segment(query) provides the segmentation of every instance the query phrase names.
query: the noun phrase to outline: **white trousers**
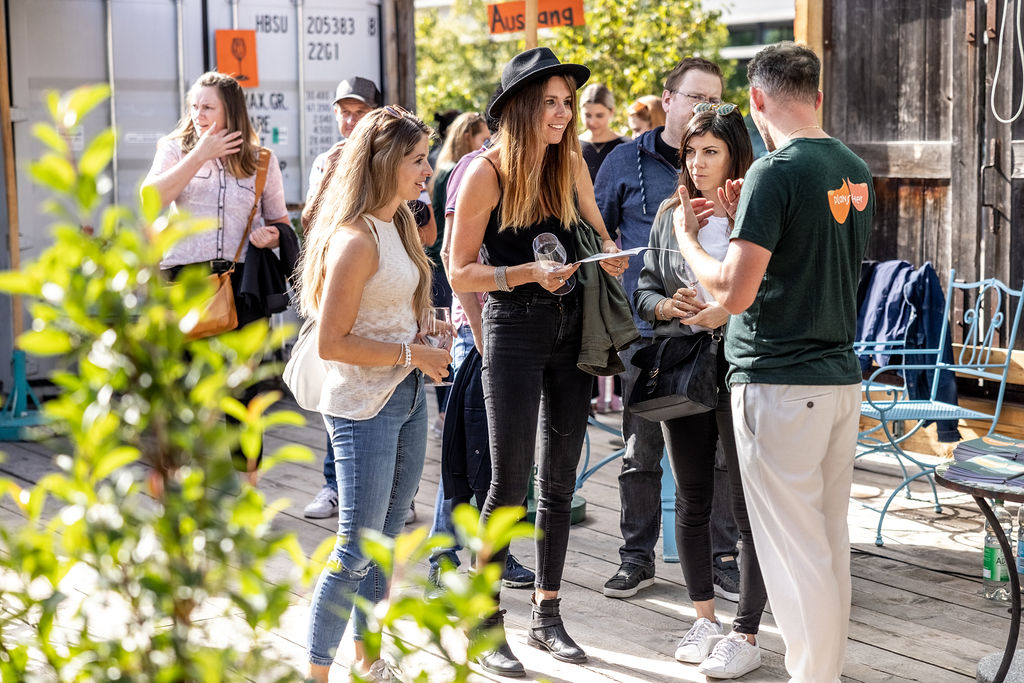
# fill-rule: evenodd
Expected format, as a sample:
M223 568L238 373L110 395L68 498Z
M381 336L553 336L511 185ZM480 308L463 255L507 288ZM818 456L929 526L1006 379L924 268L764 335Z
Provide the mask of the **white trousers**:
M838 386L743 384L733 386L731 394L738 459L757 553L773 616L786 644L785 666L794 683L830 683L839 681L845 655L851 600L850 551L847 517L857 433L861 392L859 384Z

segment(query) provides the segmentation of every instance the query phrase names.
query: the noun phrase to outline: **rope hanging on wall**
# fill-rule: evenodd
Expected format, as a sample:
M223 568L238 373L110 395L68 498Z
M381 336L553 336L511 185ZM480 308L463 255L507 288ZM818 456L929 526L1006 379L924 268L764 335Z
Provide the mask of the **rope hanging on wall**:
M1006 124L1011 123L1018 119L1024 109L1024 89L1022 89L1018 107L1009 119L1003 119L996 110L995 98L1001 69L1002 51L1002 46L1005 34L1006 18L1010 8L1011 0L1004 0L1003 13L996 47L997 51L997 60L990 98L990 106L993 116L1000 122ZM1021 0L1017 0L1015 12L1016 26L1017 52L1022 64L1024 70L1024 37L1021 30ZM1011 65L1011 89L1012 93L1012 63ZM988 0L993 3L996 0Z

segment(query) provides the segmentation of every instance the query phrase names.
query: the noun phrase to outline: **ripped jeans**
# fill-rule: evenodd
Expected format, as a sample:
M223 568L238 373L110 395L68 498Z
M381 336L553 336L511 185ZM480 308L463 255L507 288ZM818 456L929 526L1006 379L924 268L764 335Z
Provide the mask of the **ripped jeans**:
M353 597L356 593L374 603L379 602L386 593L386 582L381 572L363 553L359 545L361 530L371 528L393 538L402 530L406 514L420 481L425 455L427 428L427 413L422 372L413 371L396 389L392 397L377 415L367 420L353 420L325 415L324 419L333 443L339 495L339 522L337 542L312 594L308 638L309 662L328 667L333 661L348 622L352 616L355 639L359 640L366 623L365 616L357 608L353 617Z

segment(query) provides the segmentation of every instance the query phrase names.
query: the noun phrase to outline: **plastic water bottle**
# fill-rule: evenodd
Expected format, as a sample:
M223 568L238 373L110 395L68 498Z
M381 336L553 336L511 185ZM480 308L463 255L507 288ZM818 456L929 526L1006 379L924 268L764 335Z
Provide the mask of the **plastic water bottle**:
M1018 509L1017 532L1017 565L1016 569L1018 573L1021 585L1024 586L1024 503Z
M993 528L986 519L983 559L983 596L992 600L1009 601L1009 577L1005 559L998 539ZM995 500L992 508L993 514L1005 533L1008 540L1012 537L1012 519L1000 500Z

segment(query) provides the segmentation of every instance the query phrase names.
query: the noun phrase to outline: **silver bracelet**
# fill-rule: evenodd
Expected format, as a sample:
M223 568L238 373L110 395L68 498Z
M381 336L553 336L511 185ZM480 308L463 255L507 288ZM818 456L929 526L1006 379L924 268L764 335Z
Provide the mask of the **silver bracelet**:
M507 266L499 266L495 268L494 275L494 279L497 286L500 291L510 292L514 289L508 285L506 276Z
M404 368L410 367L411 363L411 349L409 343L403 343L404 353Z

